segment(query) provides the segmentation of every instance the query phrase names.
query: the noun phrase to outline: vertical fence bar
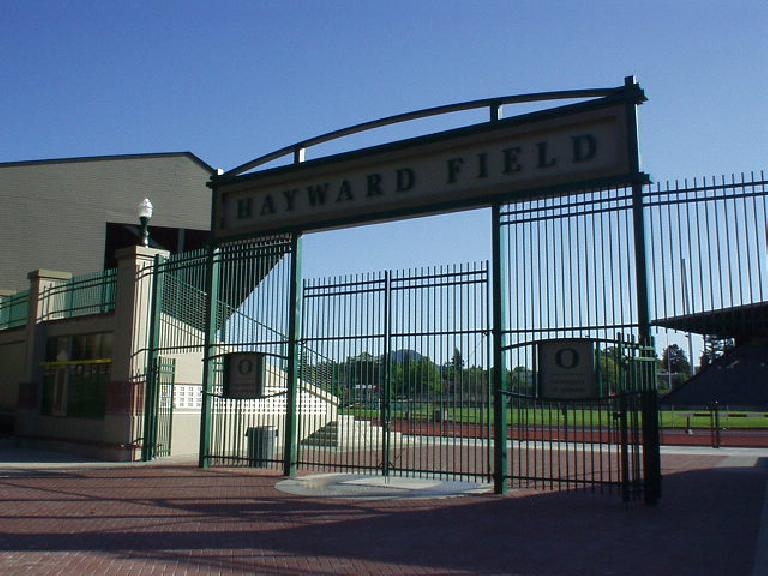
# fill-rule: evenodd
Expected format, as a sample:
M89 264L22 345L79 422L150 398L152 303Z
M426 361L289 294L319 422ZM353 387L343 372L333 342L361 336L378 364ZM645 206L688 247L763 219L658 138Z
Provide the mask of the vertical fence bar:
M626 105L627 115L627 135L630 166L634 177L632 185L632 211L635 261L635 276L637 296L637 308L638 330L641 344L647 343L650 335L650 319L647 272L648 268L646 249L643 192L643 184L641 180L637 120L637 104L628 101ZM625 80L625 89L629 95L638 87L636 80L633 76L627 76Z
M620 475L622 499L625 501L630 501L630 482L629 459L629 444L628 421L627 413L628 407L627 398L629 394L625 391L620 391L618 397L618 419L620 439Z
M494 422L494 493L499 494L506 493L507 458L506 393L505 371L503 363L504 351L503 333L505 326L505 311L506 277L508 273L503 263L501 228L501 206L497 203L492 206L492 315L493 362Z
M144 403L144 437L141 454L142 461L146 462L152 460L155 456L157 439L159 378L158 370L160 321L162 309L165 270L163 265L165 259L160 255L155 255L152 270L152 278L150 322L146 356Z
M717 448L721 447L720 425L719 410L719 404L716 400L710 407L710 429L711 445L713 448Z
M300 234L293 233L290 238L290 259L288 313L288 354L286 411L283 472L285 476L295 476L296 472L297 450L297 408L298 396L297 391L299 362L301 357L301 295L302 291L301 256L302 238Z
M648 266L647 259L643 195L643 185L635 182L632 187L632 212L634 237L635 273L637 297L637 315L639 340L641 345L647 344L650 337L650 311L647 274Z
M216 349L215 343L217 335L220 269L220 251L210 246L207 251L206 260L206 285L207 301L205 319L204 367L203 371L201 416L200 429L199 468L208 468L209 464L208 457L211 439L213 411L213 390L216 377L216 366L217 360L214 356Z
M643 457L644 479L644 499L646 504L655 505L661 494L661 480L658 417L658 405L655 389L641 391L641 396L643 400ZM646 372L646 368L640 368Z
M384 476L388 476L390 471L391 448L390 443L392 418L391 411L392 383L390 363L392 344L392 331L391 327L392 319L392 305L391 272L386 270L384 280L383 306L384 322L384 346L383 365L384 373L382 381L383 388L380 392L382 396L382 408L381 412L382 422L382 472Z

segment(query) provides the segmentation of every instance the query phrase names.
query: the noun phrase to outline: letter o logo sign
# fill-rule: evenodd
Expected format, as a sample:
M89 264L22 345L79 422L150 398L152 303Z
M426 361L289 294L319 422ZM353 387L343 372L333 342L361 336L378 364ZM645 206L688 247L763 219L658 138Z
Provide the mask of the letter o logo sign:
M246 376L252 373L254 369L253 362L248 359L241 359L237 365L237 370L240 376Z
M564 369L571 369L575 368L579 365L580 361L579 355L577 350L573 348L564 348L557 351L554 359L557 366Z

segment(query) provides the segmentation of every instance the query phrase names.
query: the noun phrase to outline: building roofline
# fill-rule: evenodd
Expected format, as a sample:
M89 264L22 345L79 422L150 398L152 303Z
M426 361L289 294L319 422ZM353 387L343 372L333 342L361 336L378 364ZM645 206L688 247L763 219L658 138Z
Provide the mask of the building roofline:
M22 161L4 162L0 162L0 168L33 165L76 163L131 159L165 158L172 157L187 157L205 170L212 174L215 173L215 169L190 151L180 152L144 153L82 157L43 159Z

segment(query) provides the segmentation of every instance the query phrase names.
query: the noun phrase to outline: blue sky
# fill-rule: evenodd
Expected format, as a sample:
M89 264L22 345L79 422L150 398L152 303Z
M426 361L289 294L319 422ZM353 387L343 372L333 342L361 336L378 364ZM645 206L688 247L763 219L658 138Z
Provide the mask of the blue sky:
M619 85L627 74L636 74L650 99L641 109L641 147L645 170L660 180L764 169L768 136L768 34L768 1L493 1L412 1L113 2L2 0L0 8L0 162L42 158L189 150L216 167L228 168L272 150L319 133L390 114L457 101L523 92ZM489 256L489 213L484 210L306 236L304 271L309 276L474 260ZM386 131L310 152L310 157L477 119L469 115L409 128Z

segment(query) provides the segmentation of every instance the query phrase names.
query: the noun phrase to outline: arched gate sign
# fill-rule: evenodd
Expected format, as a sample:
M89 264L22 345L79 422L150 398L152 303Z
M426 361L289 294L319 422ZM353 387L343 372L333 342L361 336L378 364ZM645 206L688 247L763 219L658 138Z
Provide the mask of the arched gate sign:
M490 107L490 122L321 159L243 175L239 172L256 167L258 160L213 179L214 201L213 233L218 241L291 231L295 232L442 212L446 210L484 206L513 199L644 180L638 169L635 107L645 98L634 82L617 89L536 95L467 103L463 107ZM574 97L584 95L606 94L589 102L503 119L498 116L503 103ZM300 161L306 147L316 142L310 141L298 144L293 151ZM405 116L411 120L426 114L418 112ZM377 127L387 120L370 123ZM445 113L457 107L445 107Z
M451 472L470 446L461 440L471 434L488 454L482 474L492 475L498 493L517 477L507 458L543 438L541 426L521 424L552 410L583 421L596 410L622 414L607 427L612 435L607 440L598 419L596 443L615 441L622 452L616 475L626 496L634 485L651 503L658 497L658 462L651 459L633 468L631 453L657 454L653 431L630 426L645 399L628 409L628 394L639 393L649 383L635 367L649 338L642 205L629 205L632 227L622 254L632 258L638 341L574 343L558 356L561 365L572 364L576 356L597 375L609 349L621 378L582 387L580 398L547 399L528 384L540 377L534 361L524 384L516 379L521 367L512 365L511 354L528 346L549 354L539 335L520 340L507 322L511 298L509 259L509 204L580 195L589 190L628 188L635 199L648 179L639 169L636 109L646 96L631 76L619 87L502 97L428 109L369 122L297 143L213 177L212 245L207 257L207 296L204 390L200 466L241 462L241 436L252 437L256 415L280 437L278 451L256 455L250 446L247 458L280 461L288 475L306 460L301 451L325 434L346 425L348 436L358 435L372 450L347 462L336 453L325 462L336 469L379 469L384 473ZM439 270L301 284L301 232L479 207L493 208L493 260L489 271ZM488 108L488 122L313 160L305 160L305 150L313 145L380 126L449 112ZM226 397L223 387L224 358L255 351L264 356L263 398L254 401ZM585 101L513 117L501 117L502 105L564 99ZM447 458L444 441L433 443L431 459L413 445L419 433L437 435L438 429L462 444ZM407 342L424 337L442 350L454 347L451 357L428 364ZM450 302L453 311L425 311L415 294L440 294L434 302ZM463 356L470 347L488 349L486 358L467 367ZM292 165L259 170L254 169L286 155L293 155ZM439 385L416 387L416 365ZM529 481L555 478L551 468L545 475L518 476ZM345 348L347 341L365 341L362 349ZM315 412L321 404L329 416L318 421ZM487 383L487 388L466 384L471 377ZM408 467L400 461L412 457L422 463ZM474 312L458 312L470 301L475 303ZM468 328L464 318L484 318ZM359 318L369 318L371 328L361 328ZM485 288L470 297L469 286ZM531 232L519 232L526 244ZM563 258L564 246L552 257ZM470 333L480 338L468 345Z

